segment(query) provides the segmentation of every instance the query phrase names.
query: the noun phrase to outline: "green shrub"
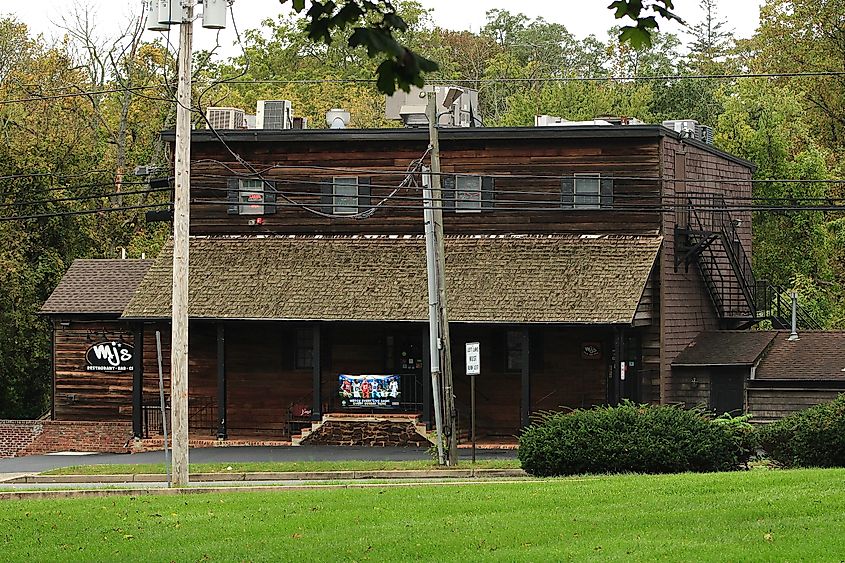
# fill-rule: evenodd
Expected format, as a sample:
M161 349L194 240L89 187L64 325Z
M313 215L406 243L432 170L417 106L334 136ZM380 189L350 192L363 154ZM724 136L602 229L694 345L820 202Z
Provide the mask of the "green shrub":
M592 409L545 415L541 420L527 428L520 438L519 458L524 471L536 476L550 476L595 473L673 473L690 471L701 472L738 469L747 459L742 459L735 433L725 424L716 424L699 411L672 406L637 405L627 402L615 407L596 407Z
M845 466L845 394L841 394L834 401L805 409L765 426L760 432L761 445L771 460L786 467L836 467Z
M729 433L734 442L737 456L739 462L748 468L748 463L752 458L756 457L760 444L759 435L754 426L749 421L752 415L748 414L737 416L733 416L728 413L724 414L714 419L712 422L723 427L723 429Z

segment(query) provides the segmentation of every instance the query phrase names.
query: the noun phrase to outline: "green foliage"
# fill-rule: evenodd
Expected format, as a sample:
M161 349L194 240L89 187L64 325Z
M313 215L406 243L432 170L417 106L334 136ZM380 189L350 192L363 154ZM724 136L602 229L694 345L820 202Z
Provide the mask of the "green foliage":
M748 459L742 457L748 442L740 437L734 426L723 422L715 423L698 411L672 406L639 405L627 402L615 407L603 407L549 415L527 428L520 438L519 458L525 471L536 476L634 472L647 473L667 473L735 470Z
M791 467L845 467L845 393L831 402L811 407L788 416L778 421L766 425L760 432L761 443L769 458L782 466Z
M757 456L757 452L760 446L760 442L758 433L754 425L749 422L752 417L751 413L737 416L733 416L729 413L725 413L712 420L713 424L720 426L730 435L734 443L738 460L747 467L748 462Z
M423 74L438 70L437 63L420 55L413 50L401 44L394 35L408 30L408 25L398 12L396 7L391 1L345 0L338 3L331 0L312 0L306 13L307 21L305 29L310 40L330 45L338 33L352 26L354 31L345 39L350 48L365 47L369 57L384 56L376 70L378 90L391 95L397 88L408 91L412 85L421 87L424 83ZM305 10L305 0L292 0L293 9L299 14Z

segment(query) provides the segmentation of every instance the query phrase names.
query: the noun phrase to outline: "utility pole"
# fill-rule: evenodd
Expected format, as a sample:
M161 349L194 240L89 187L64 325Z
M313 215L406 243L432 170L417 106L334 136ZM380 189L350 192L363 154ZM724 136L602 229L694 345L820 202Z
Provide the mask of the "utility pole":
M180 32L178 59L177 113L176 122L174 218L171 358L171 403L173 444L172 449L172 463L173 485L177 487L187 486L189 461L188 456L188 290L189 268L189 222L191 119L191 76L193 21L193 0L169 0L173 2L182 2L183 11Z
M452 466L458 464L457 439L457 413L455 408L450 345L445 278L445 252L442 209L443 196L442 192L439 141L437 126L436 90L428 92L426 111L428 119L431 151L431 215L433 231L436 272L435 278L437 289L438 302L439 350L432 350L432 356L439 354L442 376L443 408L444 412L443 431L447 441L446 464ZM434 388L434 394L439 393L440 389ZM435 374L432 369L433 379Z
M423 167L423 199L426 253L427 277L429 304L429 328L430 364L433 406L435 412L436 446L439 465L446 465L443 444L443 427L441 397L442 393L440 353L439 294L437 280L437 256L434 222L434 198L432 192L430 180L430 169Z

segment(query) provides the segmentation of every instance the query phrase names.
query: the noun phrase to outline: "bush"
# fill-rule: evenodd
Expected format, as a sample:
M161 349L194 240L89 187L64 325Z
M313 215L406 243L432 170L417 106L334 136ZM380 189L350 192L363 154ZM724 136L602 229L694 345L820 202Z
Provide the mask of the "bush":
M548 415L526 429L520 438L519 459L524 470L534 476L553 476L592 473L673 473L691 471L700 472L734 470L747 460L740 455L742 449L734 431L728 424L717 424L696 410L687 410L674 406L637 405L628 402L616 407L602 407Z
M735 449L739 463L748 468L748 463L752 458L756 457L760 444L759 435L755 428L749 421L752 418L750 414L735 416L726 413L713 420L714 424L721 425L725 431L729 433L735 445Z
M766 425L760 432L761 445L772 461L787 467L836 467L845 466L845 394L841 394L832 402L815 406L795 413L780 420Z

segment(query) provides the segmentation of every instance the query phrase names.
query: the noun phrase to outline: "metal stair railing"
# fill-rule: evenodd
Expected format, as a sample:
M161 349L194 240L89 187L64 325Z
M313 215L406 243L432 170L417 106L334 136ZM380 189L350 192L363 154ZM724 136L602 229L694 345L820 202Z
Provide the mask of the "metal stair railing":
M695 256L711 298L721 318L752 318L756 317L754 291L756 286L750 262L741 243L734 220L725 208L725 201L723 196L712 194L690 194L685 196L683 211L676 214L676 218L687 222L681 224L687 238L688 253ZM718 252L714 246L717 240L721 245L723 252ZM725 271L728 265L731 272Z

